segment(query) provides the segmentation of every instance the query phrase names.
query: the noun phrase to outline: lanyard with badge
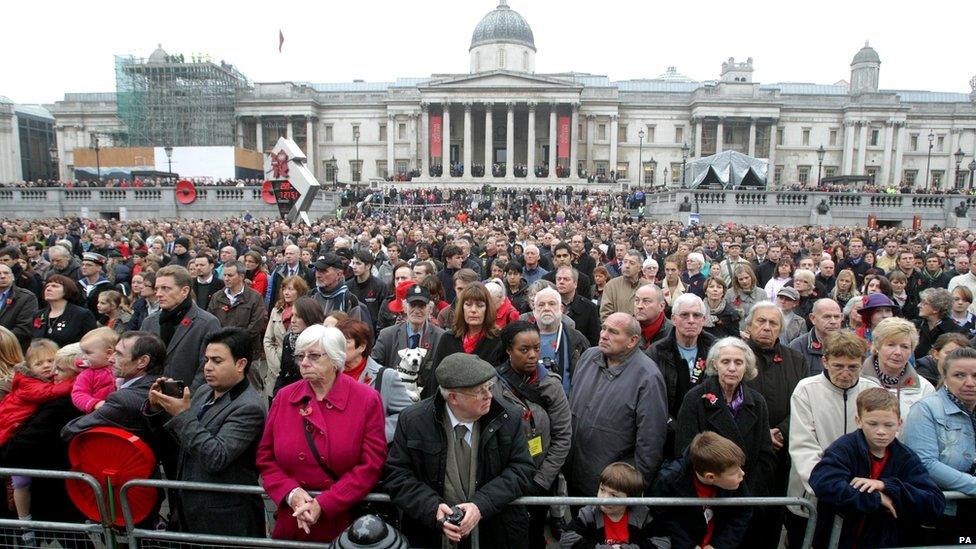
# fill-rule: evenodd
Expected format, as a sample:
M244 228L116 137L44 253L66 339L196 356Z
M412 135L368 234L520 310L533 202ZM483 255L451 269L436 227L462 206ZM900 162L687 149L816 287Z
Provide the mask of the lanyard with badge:
M528 421L530 426L530 435L528 438L528 449L531 457L535 457L543 453L543 444L541 436L538 432L534 417L530 407L529 402L518 390L515 386L506 379L505 376L500 376L501 380L511 389L513 395L524 408L523 417L523 421Z

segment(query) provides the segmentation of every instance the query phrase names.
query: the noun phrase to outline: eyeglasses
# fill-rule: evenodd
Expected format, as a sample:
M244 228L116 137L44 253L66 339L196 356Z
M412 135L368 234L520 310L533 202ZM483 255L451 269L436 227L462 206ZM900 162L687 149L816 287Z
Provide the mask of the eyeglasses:
M695 312L682 312L675 315L674 316L683 320L688 320L692 319L695 320L699 320L703 319L705 315L701 313Z
M466 395L473 398L486 398L492 396L492 390L495 384L494 380L488 382L472 392L457 390L451 391L458 394Z
M315 363L319 361L324 355L323 353L295 353L294 356L295 361L299 364L303 362L307 358L310 362Z

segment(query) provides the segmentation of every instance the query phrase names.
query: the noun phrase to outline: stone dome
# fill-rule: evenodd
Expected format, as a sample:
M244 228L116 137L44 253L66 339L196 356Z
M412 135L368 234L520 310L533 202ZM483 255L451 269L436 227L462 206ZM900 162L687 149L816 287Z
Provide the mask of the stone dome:
M865 42L865 46L855 55L851 63L853 65L863 63L873 63L880 64L881 62L879 55L872 47L870 47L868 42Z
M153 63L166 63L168 59L168 54L162 48L160 43L157 48L148 58L148 62Z
M500 0L498 7L486 15L478 24L473 32L471 44L469 50L481 45L500 43L510 43L525 46L535 51L534 37L530 26L520 14L509 7L506 0Z

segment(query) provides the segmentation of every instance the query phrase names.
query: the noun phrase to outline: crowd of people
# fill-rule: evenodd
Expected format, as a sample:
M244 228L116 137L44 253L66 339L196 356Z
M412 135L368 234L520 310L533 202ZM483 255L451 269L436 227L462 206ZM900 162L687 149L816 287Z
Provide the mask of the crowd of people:
M510 504L520 496L804 497L818 505L815 546L826 546L835 515L842 515L841 546L867 547L949 543L972 533L973 504L943 498L949 489L976 496L976 348L976 234L958 229L695 225L634 219L627 207L631 195L558 190L521 191L484 189L480 192L406 190L379 196L377 202L449 204L442 215L425 217L408 208L384 208L382 215L358 211L308 226L262 219L118 221L74 218L0 221L0 466L70 469L66 445L96 426L122 427L147 443L155 454L157 475L178 481L261 485L278 511L267 526L260 496L171 490L165 516L156 507L141 524L185 532L332 541L365 512L363 497L374 491L389 493L392 505L368 508L401 531L411 546L563 547L801 547L808 517L802 508L613 506L527 507ZM26 520L62 520L78 516L58 482L18 477L8 479L10 514ZM25 527L22 542L37 542Z

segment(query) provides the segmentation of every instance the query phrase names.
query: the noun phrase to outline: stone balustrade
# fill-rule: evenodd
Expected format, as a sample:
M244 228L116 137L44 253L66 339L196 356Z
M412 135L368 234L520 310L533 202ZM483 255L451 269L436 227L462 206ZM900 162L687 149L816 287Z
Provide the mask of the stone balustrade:
M243 215L246 210L256 217L279 217L277 206L263 202L261 187L197 187L197 197L191 204L181 204L177 201L176 190L171 187L152 188L0 188L0 216L7 219L31 219L79 215L96 218L140 219L181 217L185 218L216 219ZM309 216L315 218L334 215L339 200L334 192L321 190L313 204Z

